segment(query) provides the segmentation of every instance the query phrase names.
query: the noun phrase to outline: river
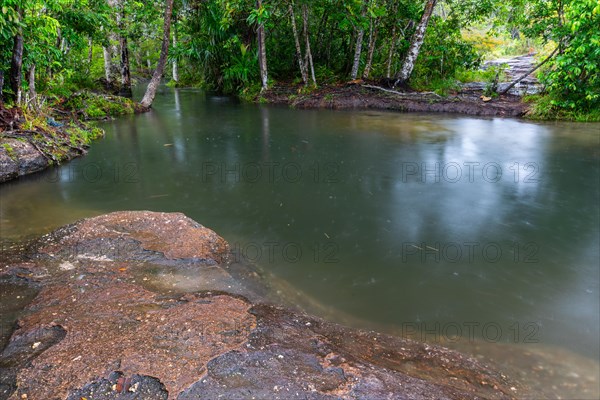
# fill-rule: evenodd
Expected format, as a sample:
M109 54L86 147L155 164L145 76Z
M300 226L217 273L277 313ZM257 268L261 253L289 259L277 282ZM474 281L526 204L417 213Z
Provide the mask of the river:
M461 348L488 347L488 355L508 346L522 352L552 353L579 365L585 359L595 374L599 357L600 157L599 124L540 123L511 119L491 119L435 114L408 114L373 111L320 111L242 104L228 97L211 96L199 91L162 89L151 112L100 123L107 137L93 144L88 155L62 166L1 186L1 213L2 241L16 241L83 218L115 210L180 211L227 238L236 254L287 285L301 306L340 322L392 332Z

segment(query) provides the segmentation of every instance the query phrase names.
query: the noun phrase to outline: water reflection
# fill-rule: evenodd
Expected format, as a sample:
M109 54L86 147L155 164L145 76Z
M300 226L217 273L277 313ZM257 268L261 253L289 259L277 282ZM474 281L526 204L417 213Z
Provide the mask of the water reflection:
M67 223L81 217L111 210L132 209L179 211L216 230L253 261L341 315L351 315L356 323L395 331L408 323L442 324L493 323L503 330L497 341L511 344L516 330L522 343L525 326L536 325L536 342L562 347L596 359L599 355L599 203L598 124L537 124L507 119L481 119L435 115L364 112L302 111L283 108L248 105L183 89L159 97L153 112L104 124L108 137L94 146L87 157L50 172L2 187L2 233L13 236ZM484 340L481 328L476 335ZM94 169L102 172L91 177Z

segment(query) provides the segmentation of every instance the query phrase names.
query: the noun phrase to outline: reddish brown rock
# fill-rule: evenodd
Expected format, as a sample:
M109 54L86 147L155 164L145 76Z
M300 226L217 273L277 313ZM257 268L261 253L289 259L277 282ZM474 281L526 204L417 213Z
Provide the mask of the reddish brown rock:
M178 393L194 383L203 374L207 361L240 346L255 325L255 317L248 313L249 304L243 300L228 296L218 295L204 298L195 296L177 299L164 299L135 285L118 283L99 286L94 280L67 287L53 286L44 288L30 307L34 312L20 321L22 328L15 332L12 340L52 327L61 327L66 333L64 338L33 359L30 364L19 370L17 377L19 397L26 393L29 399L43 399L64 398L72 391L99 377L107 377L114 371L120 371L126 376L137 374L155 377L164 385L168 393ZM226 335L234 326L240 333Z
M218 235L182 215L146 212L120 212L89 219L58 230L35 243L29 262L16 263L3 270L5 278L34 281L42 289L27 307L0 358L0 399L66 399L70 400L139 399L259 398L280 399L390 398L423 399L511 399L516 385L505 376L478 361L451 350L401 338L348 328L297 312L267 304L253 290L257 283L248 284L251 274L231 275L226 256L227 244ZM176 289L164 290L148 284L148 277L138 271L149 266L156 269L181 268L197 272L201 281L213 268L222 271L209 283L219 290L184 293ZM235 293L224 289L237 276L242 276Z
M91 243L96 243L98 247L104 242L115 242L120 239L121 246L113 247L112 250L100 255L110 258L122 256L127 257L132 250L123 244L133 240L141 244L144 250L159 252L169 259L193 259L210 262L221 263L228 250L227 242L213 231L206 228L182 214L178 213L164 213L145 211L124 211L112 213L81 221L59 232L62 237L41 250L46 253L57 251L65 247L79 252L78 256L84 255L83 250ZM100 250L109 250L104 247Z

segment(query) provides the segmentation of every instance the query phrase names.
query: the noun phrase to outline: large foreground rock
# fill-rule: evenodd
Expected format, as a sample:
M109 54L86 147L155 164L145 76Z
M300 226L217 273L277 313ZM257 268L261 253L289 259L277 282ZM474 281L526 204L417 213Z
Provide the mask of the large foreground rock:
M5 279L39 286L39 292L20 318L8 344L0 356L0 399L202 399L231 398L283 399L390 398L419 399L511 399L519 388L506 377L475 360L450 350L400 338L348 328L268 303L254 272L233 268L229 260L227 243L215 233L182 215L146 212L119 212L85 220L53 232L34 244L27 259L5 257L0 272ZM185 293L151 284L152 279L140 272L174 268L193 271L202 290Z

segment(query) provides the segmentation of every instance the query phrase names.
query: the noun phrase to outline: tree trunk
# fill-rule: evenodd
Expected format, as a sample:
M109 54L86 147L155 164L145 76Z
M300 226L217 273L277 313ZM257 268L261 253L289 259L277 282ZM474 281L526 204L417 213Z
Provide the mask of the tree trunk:
M396 38L397 34L397 27L395 23L392 29L392 36L391 38L387 61L386 74L386 78L390 79L391 75L391 69L393 60L393 56L395 51Z
M37 94L36 95L35 82L35 64L32 64L29 69L28 72L29 95L29 97L31 101L35 108L36 103L35 101Z
M425 6L424 12L415 32L412 36L408 52L404 60L401 71L397 74L395 85L404 84L408 81L413 70L421 47L424 41L426 30L431 16L438 0L428 0Z
M367 60L363 74L363 79L367 79L369 77L372 64L377 36L378 31L376 26L376 22L371 19L369 39L369 45L368 49Z
M326 27L328 22L329 17L329 13L327 9L325 9L321 18L319 24L316 35L316 43L315 47L317 51L322 48L322 40L324 36L323 31Z
M16 103L21 103L21 89L22 71L23 49L23 40L22 31L20 26L17 33L14 37L14 40L9 78L10 87L12 91L12 95Z
M120 50L120 64L121 86L119 93L120 96L132 98L132 96L130 66L130 62L127 37L123 35L124 15L124 10L123 1L121 0L114 3L118 7L117 14L117 23L119 30L118 38Z
M148 85L147 89L141 102L141 106L146 109L150 108L155 97L159 85L163 75L165 66L167 61L169 44L170 42L170 35L171 19L173 7L173 0L166 0L166 3L164 19L164 30L160 56L158 63L151 80Z
M3 103L3 95L4 77L4 69L0 69L0 107Z
M305 38L306 43L305 46L306 56L308 63L308 67L310 68L311 76L315 88L317 85L314 68L309 36L308 29L308 8L306 4L302 4L303 18L303 31Z
M104 65L105 75L105 79L109 87L112 83L112 55L110 49L110 47L103 47Z
M262 86L261 91L268 89L268 75L266 53L264 24L260 24L257 29L259 57L259 63L261 79L261 84ZM257 7L260 8L262 7L262 0L257 0Z
M288 7L290 14L292 28L293 32L296 51L296 55L298 59L299 66L303 82L306 85L308 82L308 78L306 69L303 61L300 43L296 24L295 20L295 16L293 8L293 0L288 5Z
M149 74L152 70L152 65L150 57L150 53L147 49L146 54L146 60L148 72Z
M360 61L362 50L362 45L364 34L364 30L361 25L358 31L353 62L351 73L351 79L354 80L357 78ZM366 5L361 14L361 20L366 14Z
M88 39L88 63L90 66L93 60L93 41L91 37L89 38Z
M179 74L178 63L177 59L173 58L172 71L172 77L173 81L177 84L179 81ZM177 47L177 32L175 28L173 31L173 39L172 44L173 42L173 48Z
M119 94L122 96L131 98L132 96L131 80L130 69L130 64L128 46L127 38L123 36L120 36L121 60L121 89Z
M392 29L391 41L390 42L387 61L386 72L386 78L390 79L391 75L391 70L395 48L397 37L397 30L398 28L396 23L394 23ZM392 15L397 16L397 2L393 1Z

